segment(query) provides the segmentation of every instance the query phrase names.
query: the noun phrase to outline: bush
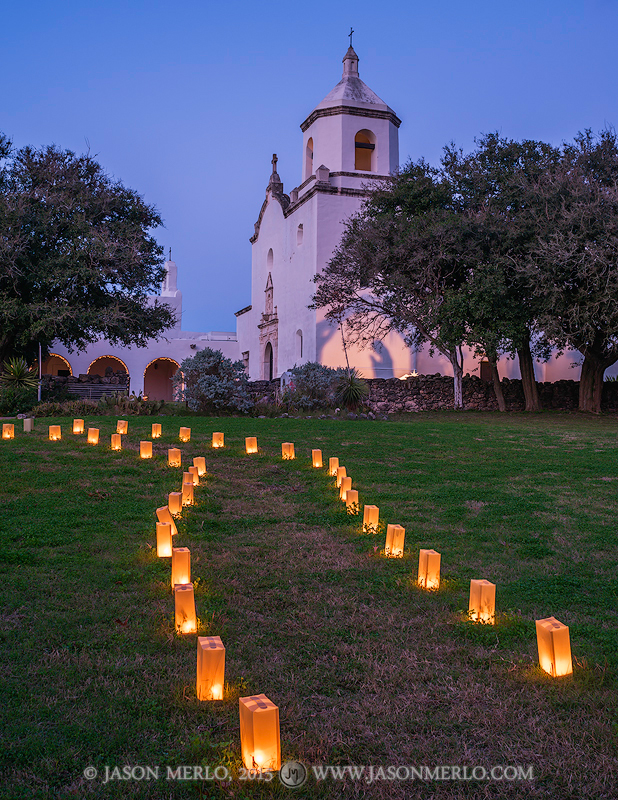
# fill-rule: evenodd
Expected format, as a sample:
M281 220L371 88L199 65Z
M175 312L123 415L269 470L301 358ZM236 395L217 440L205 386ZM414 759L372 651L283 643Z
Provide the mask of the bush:
M42 393L41 391L42 401L61 403L75 399L75 395L68 392L65 384L46 383L44 382L42 386Z
M281 399L282 405L286 407L288 411L294 409L312 410L318 408L327 408L333 406L335 402L335 386L338 379L345 374L345 370L341 368L332 368L324 366L316 362L308 362L300 366L295 366L289 371L292 377L290 384L284 389Z
M38 386L38 374L36 370L29 367L25 359L19 357L10 359L4 362L2 374L0 376L0 383L14 388L27 389L36 389Z
M81 417L98 414L99 410L95 401L84 399L74 399L69 401L59 402L44 402L40 403L34 407L32 412L35 417L74 416Z
M5 385L0 387L0 415L11 415L29 412L37 401L37 393L36 389L30 389L17 386Z
M142 397L141 393L137 396L118 392L112 395L105 395L98 401L98 411L100 414L123 415L137 415L150 416L159 415L166 401L147 400Z
M248 381L242 361L233 362L220 352L206 348L194 356L183 361L173 380L179 398L186 401L190 410L208 414L247 412L251 409L253 404L248 388Z
M338 378L335 385L335 399L338 404L344 406L350 411L355 410L361 406L369 394L369 388L367 383L355 369L351 369Z

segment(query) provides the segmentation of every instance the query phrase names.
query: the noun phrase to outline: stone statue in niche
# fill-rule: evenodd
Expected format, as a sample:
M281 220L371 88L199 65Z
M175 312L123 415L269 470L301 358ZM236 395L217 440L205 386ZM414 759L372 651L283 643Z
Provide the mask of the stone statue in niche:
M269 273L265 290L265 310L264 312L265 316L269 316L273 314L273 285L272 281L271 274Z

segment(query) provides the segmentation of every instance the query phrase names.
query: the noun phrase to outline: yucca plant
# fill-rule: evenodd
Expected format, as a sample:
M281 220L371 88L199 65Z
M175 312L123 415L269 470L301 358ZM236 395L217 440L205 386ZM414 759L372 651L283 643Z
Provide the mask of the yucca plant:
M338 405L345 406L349 411L353 411L363 404L369 393L369 389L368 385L361 375L355 368L348 369L346 374L337 379L335 386L335 400Z
M17 357L4 362L2 375L0 377L0 382L5 386L14 388L27 389L37 388L38 384L38 374L36 369L31 369L23 358Z

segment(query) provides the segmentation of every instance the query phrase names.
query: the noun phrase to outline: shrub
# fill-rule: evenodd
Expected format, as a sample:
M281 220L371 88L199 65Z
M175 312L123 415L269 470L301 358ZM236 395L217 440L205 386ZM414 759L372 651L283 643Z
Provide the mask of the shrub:
M252 408L251 412L253 416L257 417L264 416L262 417L274 418L280 415L282 409L281 404L274 403L272 398L268 397L261 397L263 398L256 399Z
M179 398L186 401L190 410L208 414L239 412L248 412L253 405L248 388L248 382L242 361L233 362L219 351L206 348L194 356L183 361L173 380Z
M99 410L96 402L88 399L74 399L69 401L59 402L44 402L40 403L33 408L33 415L37 417L76 416L78 417L98 414Z
M61 403L65 401L72 401L76 396L68 392L66 385L62 384L48 383L43 383L42 388L42 400L50 402L54 402Z
M11 415L28 412L37 403L37 394L36 390L12 385L5 385L0 387L0 415Z
M352 368L337 379L335 387L335 398L336 402L351 411L356 409L363 404L369 393L369 387L365 380L363 380L361 374Z
M29 367L25 359L18 357L4 362L2 375L0 377L0 381L3 385L12 387L16 389L36 389L38 386L38 374L36 370Z
M100 400L98 404L98 410L101 414L124 415L141 415L146 416L159 415L166 401L147 400L141 395L129 395L118 392L111 395L104 395Z
M281 403L289 410L294 408L308 410L333 406L335 399L335 382L346 372L341 368L330 368L315 362L308 362L300 366L295 366L289 371L292 377L290 384L286 387L282 394Z

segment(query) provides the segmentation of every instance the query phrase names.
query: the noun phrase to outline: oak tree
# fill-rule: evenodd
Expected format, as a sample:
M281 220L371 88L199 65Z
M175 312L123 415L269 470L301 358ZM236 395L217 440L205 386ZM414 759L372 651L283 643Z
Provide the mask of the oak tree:
M161 302L150 303L147 295L157 289L164 276L163 252L151 232L163 223L157 211L132 190L112 179L90 155L78 155L55 147L12 149L6 137L0 137L0 362L15 354L32 361L38 354L38 343L46 353L54 341L61 341L69 350L82 349L102 336L114 344L143 346L175 323L172 310Z
M618 141L615 131L608 129L595 136L590 130L579 134L572 144L564 144L559 164L529 182L528 188L538 228L542 231L520 271L532 295L542 303L538 323L560 347L576 349L584 356L579 386L579 410L600 412L604 371L618 360Z
M549 356L551 341L537 323L545 304L541 297L531 292L520 268L545 230L534 210L539 199L530 193L529 186L559 161L560 151L546 143L532 140L516 141L491 133L479 138L473 151L469 155L448 145L444 150L442 167L457 199L459 212L468 218L472 236L476 243L475 262L471 262L465 284L455 297L450 298L451 314L462 320L466 327L465 342L478 353L485 355L490 363L497 398L501 411L505 408L497 365L499 357L506 354L518 358L527 412L541 409L534 375L533 354L544 359Z
M409 346L419 346L425 342L448 358L453 368L455 408L462 408L463 328L444 314L444 297L447 292L457 290L465 279L469 240L465 221L456 211L451 189L438 170L421 161L408 163L401 172L372 190L359 212L349 220L339 245L325 269L314 278L317 286L312 307L327 309L326 315L333 323L342 325L345 341L363 345L382 339L391 331L399 332Z

